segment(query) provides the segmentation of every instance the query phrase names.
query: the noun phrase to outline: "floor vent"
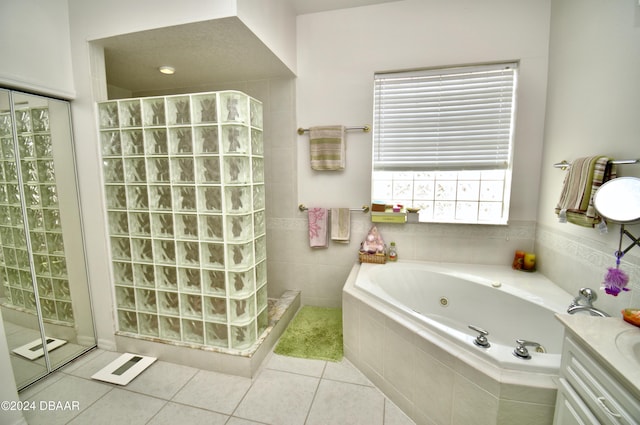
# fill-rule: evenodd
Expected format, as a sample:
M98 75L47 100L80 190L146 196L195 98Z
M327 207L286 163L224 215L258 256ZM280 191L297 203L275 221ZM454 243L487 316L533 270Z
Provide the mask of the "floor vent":
M94 379L120 385L126 385L140 374L153 363L157 360L155 357L142 356L129 353L125 353L96 373L90 378Z
M35 360L43 356L44 356L43 343L41 338L39 338L22 346L14 349L13 348L12 352L26 358L30 360ZM67 343L67 340L58 339L50 337L46 337L46 346L48 353L55 349Z

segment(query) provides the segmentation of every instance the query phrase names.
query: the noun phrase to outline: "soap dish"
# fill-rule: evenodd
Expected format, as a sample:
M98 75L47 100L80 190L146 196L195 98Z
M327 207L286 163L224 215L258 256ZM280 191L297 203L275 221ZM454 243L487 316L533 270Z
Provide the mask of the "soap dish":
M623 318L623 320L633 325L640 327L640 309L634 308L629 308L621 310L621 311Z

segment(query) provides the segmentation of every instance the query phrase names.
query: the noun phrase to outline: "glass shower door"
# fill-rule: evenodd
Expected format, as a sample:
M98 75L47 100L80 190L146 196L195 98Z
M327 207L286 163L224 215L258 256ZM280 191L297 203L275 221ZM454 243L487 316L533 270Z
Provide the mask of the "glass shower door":
M94 329L90 307L77 187L69 107L68 102L0 89L0 243L2 247L0 262L0 274L2 281L0 292L0 305L18 388L24 387L41 376L64 364L95 345Z

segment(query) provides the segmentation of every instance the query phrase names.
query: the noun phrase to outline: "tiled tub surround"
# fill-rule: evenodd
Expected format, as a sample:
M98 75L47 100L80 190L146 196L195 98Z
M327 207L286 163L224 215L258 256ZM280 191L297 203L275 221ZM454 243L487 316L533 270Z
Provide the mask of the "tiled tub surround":
M627 308L634 308L640 305L640 249L636 247L622 257L620 268L630 277L628 285L630 292L624 292L616 297L607 295L601 288L603 279L608 267L615 267L615 258L614 253L617 248L619 225L609 225L608 235L602 235L595 229L586 229L580 236L569 233L572 229L570 224L555 227L539 224L536 230L535 250L537 257L538 270L571 294L576 294L581 287L589 287L597 291L598 298L594 305L614 317L620 317L620 310ZM626 226L634 234L638 234L639 225ZM626 236L623 241L623 250L632 241Z
M296 204L286 208L271 208L267 213L268 252L278 253L268 257L269 283L269 293L276 295L288 289L302 291L302 304L335 307L341 306L342 288L354 262L358 260L358 248L372 226L370 214L355 212L351 213L351 240L349 244L330 243L328 249L317 250L309 247L308 224L306 214L300 212ZM536 224L529 221L510 221L508 226L407 223L403 225L384 223L377 223L378 229L387 243L395 241L399 250L399 258L423 261L460 262L478 264L511 264L515 250L520 249L533 252ZM277 216L288 213L293 216L289 218Z
M432 425L467 424L552 424L555 403L557 371L535 372L513 369L511 365L501 367L494 361L478 355L480 349L471 343L475 335L469 330L466 345L429 328L419 316L359 288L357 282L360 265L354 265L343 291L344 339L346 357L418 424ZM489 282L500 281L504 287L512 284L505 279L509 274L515 273L513 282L516 291L553 284L538 273L531 274L511 270L507 267L497 268L480 266L481 275ZM546 288L558 297L549 303L556 306L568 304L572 296L558 288ZM482 327L485 319L473 316L473 310L469 316L475 325ZM491 295L479 298L477 294L463 294L469 298L491 302ZM456 265L470 272L472 266ZM499 313L503 306L496 305L492 308ZM504 322L513 321L514 317L503 317ZM536 321L535 317L527 317L523 320ZM517 338L529 339L525 334ZM384 269L389 265L376 265ZM449 300L456 300L453 293ZM550 310L551 320L554 313Z
M104 181L118 327L121 334L168 342L224 349L240 354L251 349L268 326L267 297L265 195L262 127L262 103L240 92L225 91L172 96L126 99L98 103L98 110Z

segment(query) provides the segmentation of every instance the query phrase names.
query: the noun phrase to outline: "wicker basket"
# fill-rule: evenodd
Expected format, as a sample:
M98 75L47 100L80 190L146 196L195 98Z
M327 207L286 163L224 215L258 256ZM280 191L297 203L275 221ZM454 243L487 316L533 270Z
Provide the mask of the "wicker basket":
M368 263L385 264L388 257L384 254L377 254L379 253L373 254L359 252L359 259L360 263Z

